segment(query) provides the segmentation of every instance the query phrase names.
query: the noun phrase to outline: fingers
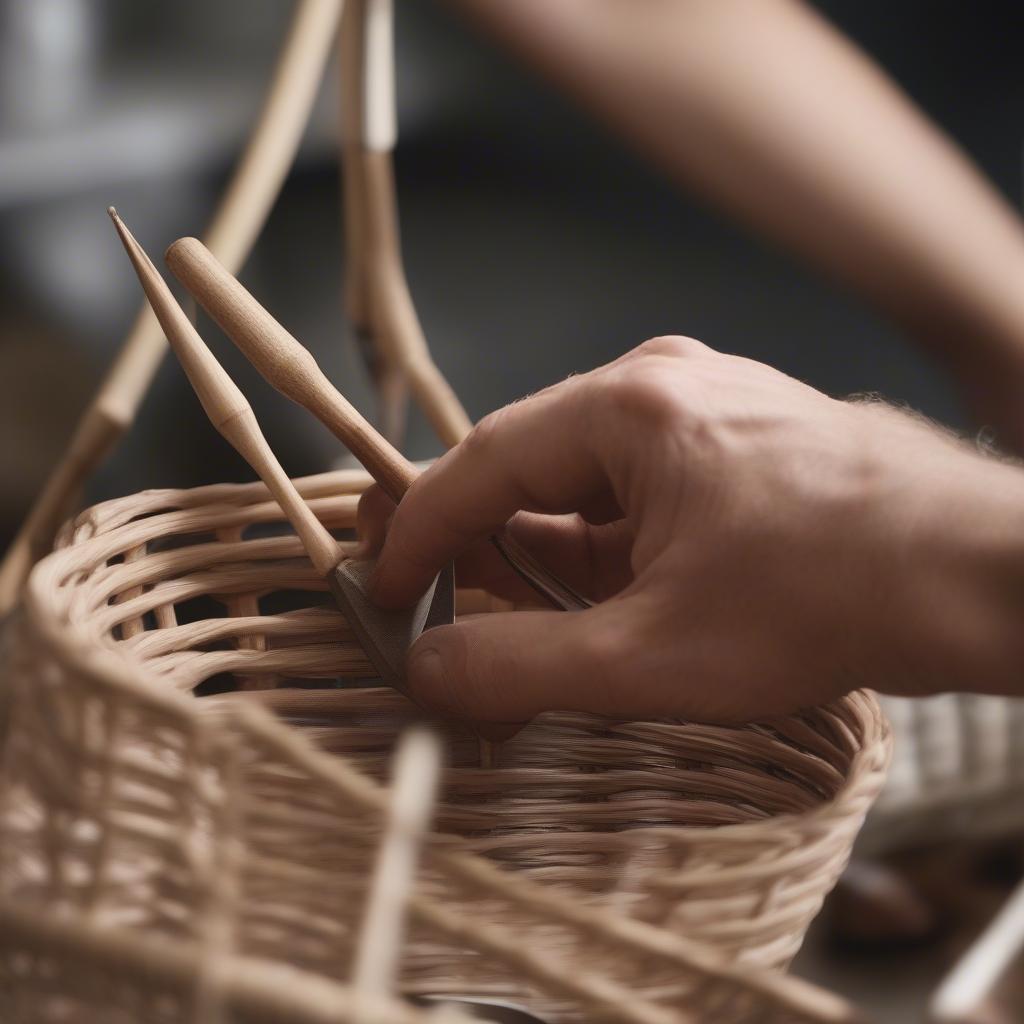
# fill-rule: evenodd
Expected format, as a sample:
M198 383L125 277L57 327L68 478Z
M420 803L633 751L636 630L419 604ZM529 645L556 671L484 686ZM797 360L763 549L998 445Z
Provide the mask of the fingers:
M623 590L632 580L631 554L634 537L631 527L623 518L610 523L593 525L578 515L546 516L521 512L510 521L508 529L514 539L519 542L548 569L591 600L603 600Z
M631 554L633 536L625 522L594 526L575 515L551 516L519 512L507 525L506 532L551 571L579 593L594 601L601 601L623 590L632 579ZM489 539L472 546L454 562L458 585L480 588L507 600L535 605L543 602L534 589L516 572Z
M738 635L732 623L716 627L714 621L702 618L699 597L683 608L667 607L662 597L654 597L638 582L621 595L583 612L527 611L483 614L425 632L410 650L405 671L408 696L432 711L470 722L482 736L500 741L544 711L574 711L623 720L670 718L721 724L736 724L788 713L835 698L850 688L843 680L828 682L816 667L795 670L784 652L794 646L790 639L780 644L774 622Z
M360 557L369 557L376 554L383 545L389 523L396 507L394 502L377 483L363 491L357 506L356 528L360 543Z
M624 520L594 526L578 515L550 516L532 513L519 513L508 522L506 530L550 570L579 592L593 600L602 600L622 590L632 579L630 556L633 536ZM488 539L473 545L456 560L456 574L459 585L481 588L507 600L537 603L537 594L508 563ZM362 558L374 556L380 551L396 506L380 487L374 485L364 492L358 505L357 526Z
M615 662L607 656L620 633L604 604L586 612L568 613L552 611L492 613L465 619L454 625L435 628L423 634L410 651L407 667L407 684L411 698L439 713L479 723L525 723L542 711L552 709L597 711L614 706Z
M595 504L608 487L601 463L590 442L584 389L568 381L486 418L463 443L451 450L417 480L398 507L382 551L371 588L371 597L384 607L401 607L412 603L444 564L500 527L519 509L559 514Z

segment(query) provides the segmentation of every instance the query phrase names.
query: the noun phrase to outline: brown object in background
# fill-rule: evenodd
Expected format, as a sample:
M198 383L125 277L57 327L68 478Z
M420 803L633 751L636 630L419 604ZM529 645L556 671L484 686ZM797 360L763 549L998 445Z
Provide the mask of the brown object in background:
M850 862L826 904L828 926L831 940L845 948L879 952L922 943L935 936L939 919L932 905L907 876L879 862L855 858Z

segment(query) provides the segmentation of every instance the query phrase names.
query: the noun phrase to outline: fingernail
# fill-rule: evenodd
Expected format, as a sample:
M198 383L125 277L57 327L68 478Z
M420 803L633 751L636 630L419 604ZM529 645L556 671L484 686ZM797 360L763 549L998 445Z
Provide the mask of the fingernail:
M452 712L445 682L445 669L443 659L435 647L417 647L410 658L407 668L407 675L414 699L428 704L433 710L445 713Z

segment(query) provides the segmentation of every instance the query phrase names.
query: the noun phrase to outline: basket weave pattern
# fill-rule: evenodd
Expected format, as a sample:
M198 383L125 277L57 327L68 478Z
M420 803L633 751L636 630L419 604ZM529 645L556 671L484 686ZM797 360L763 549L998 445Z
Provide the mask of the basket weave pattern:
M400 694L377 688L323 688L324 681L367 677L371 670L339 613L321 605L325 591L261 485L221 486L186 492L151 492L99 506L78 519L30 580L23 612L7 639L0 830L0 903L6 923L1 971L22 981L11 992L41 992L49 961L26 952L33 946L77 948L69 934L137 935L136 957L149 958L151 941L176 944L177 968L154 953L168 992L168 1020L187 1020L204 993L258 1013L260 1001L232 971L251 961L290 965L325 983L345 979L357 939L365 880L379 837L386 760L396 736L417 712ZM872 696L859 693L825 708L742 730L667 722L613 723L577 714L546 714L504 747L499 770L478 769L474 737L456 726L446 727L451 761L420 884L410 905L414 927L402 964L405 989L493 993L517 997L553 1021L605 1017L622 1020L737 1019L742 1005L758 1020L811 1020L800 983L758 974L740 985L737 973L787 964L843 865L861 822L882 782L889 749L888 730ZM328 527L350 530L363 473L335 473L298 482ZM190 692L214 679L237 690L193 699ZM841 1006L825 1002L827 1019L844 1019ZM102 957L106 945L89 940L90 957ZM481 607L481 597L467 593L463 606Z

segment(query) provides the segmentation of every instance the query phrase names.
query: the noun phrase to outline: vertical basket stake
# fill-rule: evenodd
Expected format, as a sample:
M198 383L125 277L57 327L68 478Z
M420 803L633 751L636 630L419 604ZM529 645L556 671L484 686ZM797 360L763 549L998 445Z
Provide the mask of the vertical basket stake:
M352 984L356 998L386 995L391 992L397 979L404 935L407 903L414 885L421 850L435 806L441 767L441 745L434 734L421 727L408 730L402 738L393 761L393 777L387 823L373 873L353 969Z

